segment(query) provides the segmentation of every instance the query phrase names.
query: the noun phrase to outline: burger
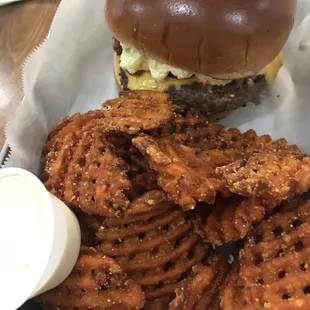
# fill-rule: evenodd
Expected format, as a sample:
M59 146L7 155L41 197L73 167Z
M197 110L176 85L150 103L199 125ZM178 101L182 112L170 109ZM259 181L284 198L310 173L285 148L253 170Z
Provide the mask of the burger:
M106 0L105 14L107 23L114 37L114 70L117 83L121 90L155 90L168 93L175 104L179 105L182 112L193 111L206 115L211 119L219 119L235 109L244 106L249 102L260 103L262 95L274 81L283 63L282 49L288 38L292 28L298 0L158 0Z

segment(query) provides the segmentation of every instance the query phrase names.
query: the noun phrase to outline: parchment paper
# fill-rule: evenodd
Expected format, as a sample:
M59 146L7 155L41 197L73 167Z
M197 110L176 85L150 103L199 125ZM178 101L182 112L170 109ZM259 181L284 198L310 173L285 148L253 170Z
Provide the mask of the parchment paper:
M91 109L99 108L102 102L109 98L117 97L117 91L114 83L111 36L104 22L104 0L63 0L57 12L48 38L26 62L23 78L25 98L24 102L16 111L6 127L7 140L12 150L11 158L5 163L5 167L15 166L27 169L35 173L39 171L41 151L48 132L52 126L66 116L79 111L84 112ZM310 0L300 0L294 29L285 49L285 65L281 70L273 87L271 97L265 98L263 103L258 106L250 106L238 110L221 122L230 127L239 127L242 131L253 127L259 134L268 133L275 138L285 137L290 143L297 143L305 151L310 153L310 124L309 120L310 106Z

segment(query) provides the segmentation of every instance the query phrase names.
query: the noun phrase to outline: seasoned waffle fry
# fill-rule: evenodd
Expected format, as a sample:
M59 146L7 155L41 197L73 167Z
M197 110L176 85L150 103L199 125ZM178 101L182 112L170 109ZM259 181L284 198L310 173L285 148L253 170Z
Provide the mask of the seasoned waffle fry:
M140 153L138 149L132 145L131 144L127 150L126 149L126 153L122 158L130 165L130 169L128 173L129 177L132 179L139 175L147 173L151 176L152 171L150 168L148 163L141 153Z
M204 201L208 203L214 203L217 192L227 193L226 189L222 181L217 176L215 172L216 167L224 165L231 162L235 159L239 157L239 152L232 150L211 150L207 152L202 152L197 155L196 150L177 143L165 138L156 139L146 135L142 135L132 140L133 144L145 155L150 165L158 174L157 178L158 184L168 195L170 199L181 206L186 210L193 209L198 201Z
M132 136L125 134L108 133L104 136L109 144L113 145L113 149L116 155L124 160L128 163L129 167L128 176L130 180L134 179L139 176L146 174L150 176L152 172L146 160L136 147L134 147L131 143Z
M163 137L168 136L172 136L174 141L178 142L187 146L192 147L201 151L205 151L216 148L221 149L227 148L228 138L227 141L221 141L224 139L220 139L220 134L224 132L224 126L219 124L215 124L210 122L205 118L201 116L188 115L184 117L180 115L177 115L174 122L170 122L169 127L166 127L164 132L160 127L156 132L161 134L158 135ZM240 133L236 128L232 131L237 131L239 135Z
M169 310L169 305L171 298L165 297L157 299L153 300L150 300L146 301L145 305L143 309L144 310Z
M185 117L181 115L176 114L174 118L166 126L158 128L148 133L154 137L158 137L173 136L174 140L183 144L188 145L193 142L193 146L197 146L197 142L196 139L202 137L203 135L207 136L208 133L219 132L225 128L221 125L216 125L209 122L206 118L199 116L194 116L189 114Z
M310 219L310 201L305 202L301 199L297 199L281 208L280 212L276 213L272 216L259 224L253 232L246 244L245 248L240 258L242 263L246 265L251 264L256 265L256 261L260 260L259 255L263 255L262 259L265 260L274 259L283 255L285 255L295 251L296 242L302 241L303 238L308 239L307 233L308 223ZM305 248L308 244L304 244Z
M95 237L95 233L99 228L101 224L101 222L97 221L97 218L93 216L88 216L81 212L81 213L77 214L78 219L81 231L81 243L83 246L90 247L94 247L97 245L97 241Z
M108 148L97 163L97 167L93 167L93 171L91 168L91 162L94 162L95 158L91 158L91 154L86 160L86 166L89 162L88 174L82 174L81 182L79 190L80 197L79 202L80 207L86 214L97 214L105 216L113 216L117 215L118 210L126 209L129 203L129 201L123 193L124 190L128 190L130 187L130 183L127 178L126 174L128 167L122 160L117 158ZM92 211L95 206L96 211Z
M310 186L310 158L297 159L293 154L281 156L281 152L286 152L282 149L277 153L262 152L252 155L246 160L240 160L232 163L227 166L216 169L224 174L223 176L231 192L244 196L251 197L262 197L270 200L283 201L291 198L297 194L301 194L308 190Z
M144 304L144 295L140 286L133 281L128 279L118 264L111 258L104 255L93 248L83 248L73 271L64 282L54 289L41 295L37 298L43 305L46 310L67 309L82 309L99 310L103 309L116 310L133 310L142 309Z
M158 94L150 92L151 95L147 95L146 98L133 98L128 96L106 101L103 105L103 108L107 110L105 115L109 122L116 124L122 128L127 128L126 132L133 134L137 134L138 132L152 130L162 126L169 122L174 116L174 111L176 110L176 106L172 105L169 98L158 100Z
M251 154L263 151L276 152L280 154L281 156L289 154L295 155L295 156L300 159L305 156L296 145L289 145L285 139L274 140L268 135L257 136L254 130L249 130L243 133L241 133L237 128L225 129L222 125L209 122L206 118L199 116L188 115L184 117L177 115L175 118L174 122L170 122L169 126L164 128L160 128L151 135L156 137L161 136L172 136L174 141L175 141L202 151L207 151L213 149L233 149L241 151L245 154Z
M181 288L176 290L176 298L170 303L170 310L193 310L218 309L218 301L217 299L218 289L226 275L228 268L228 263L218 256L213 254L205 263L194 266L192 270L192 275L183 282Z
M113 131L124 132L132 134L136 134L140 132L155 129L169 122L174 117L174 113L176 106L172 105L169 99L166 95L160 95L154 92L148 92L141 96L142 95L133 96L133 94L126 96L125 95L121 98L110 100L103 104L104 109L91 111L84 114L78 113L66 118L54 127L48 135L47 142L44 148L44 152L48 153L53 146L56 140L61 138L67 134L78 132L92 121L96 121L97 125L100 124L106 128L106 131Z
M195 218L194 220L195 230L205 241L219 246L228 243L244 238L250 231L253 227L253 225L263 219L267 211L271 206L261 199L257 198L246 198L239 196L235 196L227 198L218 197L212 209L208 205L200 204L195 210Z
M310 227L309 223L310 215L310 202L305 202L295 207L292 204L292 210L289 209L274 215L267 221L262 222L258 227L253 237L251 237L246 245L245 249L241 254L242 267L239 274L244 281L244 300L252 307L256 307L261 306L270 308L275 307L286 309L309 309L310 305L309 287L310 283L310 277L308 273L308 263L310 259L309 243L310 239ZM256 296L255 300L250 296Z
M236 309L236 303L242 304L242 309L248 310L257 309L310 309L310 277L308 267L310 260L310 227L309 223L310 217L310 201L303 202L296 200L282 208L278 212L258 225L249 238L240 254L240 269L235 276L235 284L225 289L221 296L223 310Z
M152 212L156 210L164 210L167 206L171 206L171 202L167 202L167 195L163 192L160 190L151 190L138 197L137 198L133 200L131 204L127 210L125 215L128 217L129 216L148 213ZM142 180L147 176L142 175L143 179Z
M90 111L84 114L77 113L70 117L66 117L64 120L59 123L52 129L47 138L46 144L45 144L43 149L43 153L48 154L52 149L57 140L62 140L65 136L74 134L79 132L84 126L89 125L89 123L95 120L104 118L105 111L99 110L93 110L95 111Z
M213 134L209 134L205 139L203 134L199 140L198 145L201 150L208 150L216 148L223 149L233 149L241 151L245 156L246 158L251 155L263 151L267 153L276 153L280 156L291 154L301 159L304 155L299 149L296 145L289 145L285 139L274 140L268 135L257 136L254 130L249 130L243 133L241 133L238 129L232 128L227 130L223 130L219 133L216 129Z
M120 97L124 98L141 100L145 102L149 102L150 101L155 103L166 104L171 104L171 100L168 94L160 92L145 90L142 90L138 91L123 91L120 93ZM178 109L178 106L174 106L175 109Z
M55 127L49 135L44 148L45 158L45 168L44 179L46 188L73 208L81 208L85 213L106 216L116 216L129 205L129 200L122 192L132 190L131 183L128 178L133 178L140 174L145 173L149 170L147 163L140 153L130 144L130 138L127 134L136 134L145 130L151 130L168 122L174 115L174 107L165 96L159 101L157 93L152 93L143 94L148 98L147 102L138 99L122 98L108 101L105 106L109 109L92 111L82 115L78 114L66 119ZM114 154L125 158L129 165Z
M166 195L163 192L157 191L147 193L133 201L123 217L119 218L107 218L103 222L97 233L97 238L101 243L99 247L102 252L114 258L134 281L141 285L146 295L147 300L156 300L157 304L164 298L168 298L170 302L174 295L175 289L179 287L181 282L194 265L202 261L212 251L200 242L200 238L192 232L193 225L190 213L186 213L181 209L172 203L167 201Z
M218 298L218 302L221 310L237 310L246 309L246 304L242 298L243 281L240 279L239 274L240 269L239 266L239 261L233 263L228 274L222 284L219 290Z
M127 174L129 167L124 161L116 156L109 145L105 142L103 133L97 132L85 132L75 146L75 148L65 140L70 136L65 136L64 142L58 146L56 142L53 150L47 154L45 166L45 185L48 190L57 196L70 206L74 208L79 208L87 214L95 214L105 216L115 216L122 210L128 207L129 201L122 191L131 189L131 183L128 179ZM76 140L70 137L69 140L74 142Z

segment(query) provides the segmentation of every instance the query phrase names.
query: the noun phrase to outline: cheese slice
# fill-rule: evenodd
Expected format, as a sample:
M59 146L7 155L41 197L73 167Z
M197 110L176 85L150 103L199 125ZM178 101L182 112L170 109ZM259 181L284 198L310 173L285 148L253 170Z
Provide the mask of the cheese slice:
M128 80L128 88L132 90L150 90L163 91L168 90L169 86L173 85L177 88L187 84L191 84L196 82L201 83L195 76L187 79L179 79L171 77L167 77L164 81L157 81L154 79L149 71L148 71L138 75L133 75L127 72L126 73ZM272 85L275 80L278 73L283 64L283 52L281 52L273 61L262 70L260 74L265 75L266 81L268 85Z
M263 74L264 74L268 85L272 85L274 82L276 78L279 71L283 65L283 52L281 51L275 59L268 65L262 70Z

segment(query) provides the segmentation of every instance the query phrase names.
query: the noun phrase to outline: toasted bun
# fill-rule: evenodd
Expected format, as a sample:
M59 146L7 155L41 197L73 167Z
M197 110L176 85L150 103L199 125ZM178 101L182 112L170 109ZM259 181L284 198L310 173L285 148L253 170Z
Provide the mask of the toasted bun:
M259 72L278 55L287 40L293 25L298 0L181 0L106 0L106 20L114 36L123 43L134 47L155 59L166 62L174 66L219 79L234 79L252 75Z

